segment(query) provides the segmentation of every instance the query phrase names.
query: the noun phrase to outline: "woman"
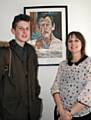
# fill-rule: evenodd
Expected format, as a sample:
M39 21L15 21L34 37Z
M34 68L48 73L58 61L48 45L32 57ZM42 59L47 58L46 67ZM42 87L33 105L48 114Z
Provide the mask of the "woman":
M55 81L54 82L51 91L52 94L56 105L56 115L54 119L57 120L91 120L91 58L85 54L85 40L83 36L80 32L74 31L68 34L66 41L67 59L67 60L61 62L59 66Z

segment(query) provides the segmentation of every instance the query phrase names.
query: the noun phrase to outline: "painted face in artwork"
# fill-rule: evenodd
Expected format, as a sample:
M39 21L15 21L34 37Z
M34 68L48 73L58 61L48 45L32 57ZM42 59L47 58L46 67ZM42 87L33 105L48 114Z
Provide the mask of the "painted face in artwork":
M39 30L41 34L42 37L45 38L50 38L52 31L53 33L54 28L52 24L52 22L50 18L51 17L46 16L48 17L42 18L40 18L39 23Z

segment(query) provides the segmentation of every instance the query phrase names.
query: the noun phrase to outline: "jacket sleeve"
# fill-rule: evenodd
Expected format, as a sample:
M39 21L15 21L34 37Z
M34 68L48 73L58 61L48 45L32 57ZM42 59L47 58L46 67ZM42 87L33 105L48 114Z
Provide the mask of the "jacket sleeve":
M4 69L4 64L3 55L1 51L1 48L0 50L0 110L1 108L1 104L2 98L2 94L3 82ZM1 117L0 115L0 120L2 120Z
M38 59L36 53L35 54L34 60L35 70L35 95L38 96L39 96L40 92L40 88L41 89L39 84L38 77Z
M4 71L4 59L3 58L4 56L0 47L0 80L1 82Z
M28 74L31 74L29 75L30 79L29 77L31 84L30 83L31 90L31 94L33 98L38 97L40 93L40 89L41 89L39 84L38 77L38 58L35 50L32 46L29 53L28 66L29 70L28 68Z

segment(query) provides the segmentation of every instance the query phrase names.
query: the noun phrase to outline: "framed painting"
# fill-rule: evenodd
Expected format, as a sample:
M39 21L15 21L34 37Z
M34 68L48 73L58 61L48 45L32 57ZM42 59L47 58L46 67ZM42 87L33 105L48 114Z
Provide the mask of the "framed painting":
M59 64L62 60L66 58L66 53L65 42L66 36L68 32L68 21L67 6L34 6L32 7L24 7L24 14L25 14L29 15L31 19L30 24L30 38L28 42L30 44L34 46L36 50L36 52L38 56L38 61L40 66L60 65Z

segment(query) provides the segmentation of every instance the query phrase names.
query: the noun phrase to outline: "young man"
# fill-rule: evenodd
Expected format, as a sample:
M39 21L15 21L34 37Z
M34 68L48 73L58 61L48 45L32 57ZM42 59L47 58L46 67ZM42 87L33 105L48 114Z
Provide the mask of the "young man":
M5 52L4 47L0 48L0 120L39 120L41 113L41 100L39 97L40 91L40 87L37 78L37 69L38 65L36 52L35 51L33 47L27 43L25 42L29 39L30 35L30 23L31 21L30 16L24 15L25 14L20 14L16 16L15 16L13 21L12 24L12 28L11 30L15 38L9 42L9 48L10 52L8 57L9 61L7 68L5 65L6 64L4 60Z

